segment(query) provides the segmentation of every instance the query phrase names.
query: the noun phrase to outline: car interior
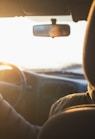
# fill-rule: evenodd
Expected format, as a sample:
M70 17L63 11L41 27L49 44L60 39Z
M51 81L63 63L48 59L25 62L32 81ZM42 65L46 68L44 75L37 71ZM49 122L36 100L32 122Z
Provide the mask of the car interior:
M72 37L74 38L70 40L70 44L72 41L76 46L70 46L70 50L66 45L62 51L60 44L67 45L68 38L71 34L72 28L70 24L67 20L69 16L72 17L72 21L76 28L76 24L82 21L88 22L88 16L93 0L55 0L57 1L45 0L40 1L38 0L0 0L0 19L1 25L0 31L6 31L0 34L1 40L0 52L1 50L0 57L0 92L4 99L8 101L12 105L16 111L22 115L26 120L33 124L41 126L47 121L50 109L53 103L60 98L69 94L78 93L87 91L88 79L95 86L94 75L94 68L89 68L89 67L93 67L93 59L94 55L92 52L94 52L94 47L91 51L92 57L90 57L89 62L87 61L85 66L88 67L89 69L89 72L83 70L82 64L77 63L73 66L72 61L68 67L61 66L60 71L56 66L53 68L47 67L43 68L45 64L51 64L51 67L53 63L52 58L56 59L58 53L59 59L61 56L61 61L55 60L55 65L57 62L58 66L61 62L64 66L64 61L68 65L67 61L74 57L74 60L77 60L77 56L76 52L82 55L82 50L79 52L78 50L78 45L82 44L83 45L83 43L80 38ZM87 49L87 56L89 56L89 52L88 49L90 46L95 44L94 40L95 33L94 29L95 15L95 10L91 20L89 24L89 29L87 33L87 38L83 41ZM24 67L24 61L28 65L33 66L33 62L38 65L42 64L42 68L38 68L36 66L33 68ZM21 21L19 28L16 28L17 21L15 25L14 21L19 17ZM84 25L78 33L75 27L76 34L75 35L80 33L81 37L83 35L81 31L86 27ZM41 59L44 60L46 55L47 57L47 62L40 62L41 55L45 56ZM26 26L24 26L24 23L27 23L28 27L30 26L32 28L28 32ZM62 58L64 58L65 53L66 53L67 59L62 62ZM51 45L55 41L54 46L60 45L57 48ZM46 46L42 47L40 44L44 42ZM8 26L6 24L11 22L11 18L13 23ZM19 33L20 29L21 29L22 34L26 36L24 37ZM19 65L16 60L18 60L18 62L22 62L22 65ZM31 37L29 38L27 33L31 33ZM9 35L10 31L12 33L11 38ZM82 43L77 44L79 39ZM31 24L30 20L33 20L33 24ZM32 47L36 51L32 52ZM92 113L95 108L91 108ZM47 52L47 46L50 49ZM65 51L65 47L67 48L67 53ZM83 46L79 48L83 50ZM6 26L3 29L3 24ZM16 35L15 31L17 31L17 37ZM25 19L22 21L23 16ZM6 53L10 52L9 55ZM87 78L85 78L85 73L86 75ZM29 20L24 20L27 18ZM24 33L23 26L25 30ZM29 47L29 42L31 47ZM41 47L43 49L40 51ZM86 116L84 113L84 118ZM42 137L38 139L43 139ZM7 36L7 39L4 37ZM82 56L80 60L81 62ZM5 44L5 46L2 45ZM47 45L50 44L50 46Z

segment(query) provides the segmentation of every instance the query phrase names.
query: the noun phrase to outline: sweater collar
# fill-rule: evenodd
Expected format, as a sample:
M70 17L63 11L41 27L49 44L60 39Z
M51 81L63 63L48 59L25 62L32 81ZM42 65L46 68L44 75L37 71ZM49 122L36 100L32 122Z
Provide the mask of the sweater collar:
M88 87L88 92L91 99L94 104L95 102L95 87L93 87L93 86L89 84Z

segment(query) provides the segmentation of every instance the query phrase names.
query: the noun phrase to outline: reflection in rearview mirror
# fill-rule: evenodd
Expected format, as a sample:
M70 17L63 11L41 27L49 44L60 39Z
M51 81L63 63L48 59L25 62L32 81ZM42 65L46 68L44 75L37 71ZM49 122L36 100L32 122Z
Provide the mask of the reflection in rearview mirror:
M33 26L33 35L36 36L51 37L55 38L54 37L66 36L70 35L70 26L66 24L53 24L55 25L51 24L46 24L42 25L37 25Z

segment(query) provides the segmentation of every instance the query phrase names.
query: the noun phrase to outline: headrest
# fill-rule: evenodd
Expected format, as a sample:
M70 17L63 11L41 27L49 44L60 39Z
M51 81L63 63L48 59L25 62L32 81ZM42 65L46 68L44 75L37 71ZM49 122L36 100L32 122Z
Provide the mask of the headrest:
M91 105L93 104L89 105L83 105L75 107L70 108L61 113L51 117L43 126L41 131L38 136L38 139L87 139L94 139L95 137L95 105Z
M94 87L95 87L95 1L93 1L90 11L89 10L88 21L86 31L85 37L84 40L83 55L83 67L85 76L89 83Z

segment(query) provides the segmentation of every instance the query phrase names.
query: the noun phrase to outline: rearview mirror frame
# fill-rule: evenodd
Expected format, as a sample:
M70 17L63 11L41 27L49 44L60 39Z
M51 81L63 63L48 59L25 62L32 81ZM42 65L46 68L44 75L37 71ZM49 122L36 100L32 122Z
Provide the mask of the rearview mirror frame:
M51 38L58 37L63 37L61 36L65 37L70 35L70 26L67 24L42 24L40 25L34 25L33 28L33 34L34 36L45 37L53 37Z

